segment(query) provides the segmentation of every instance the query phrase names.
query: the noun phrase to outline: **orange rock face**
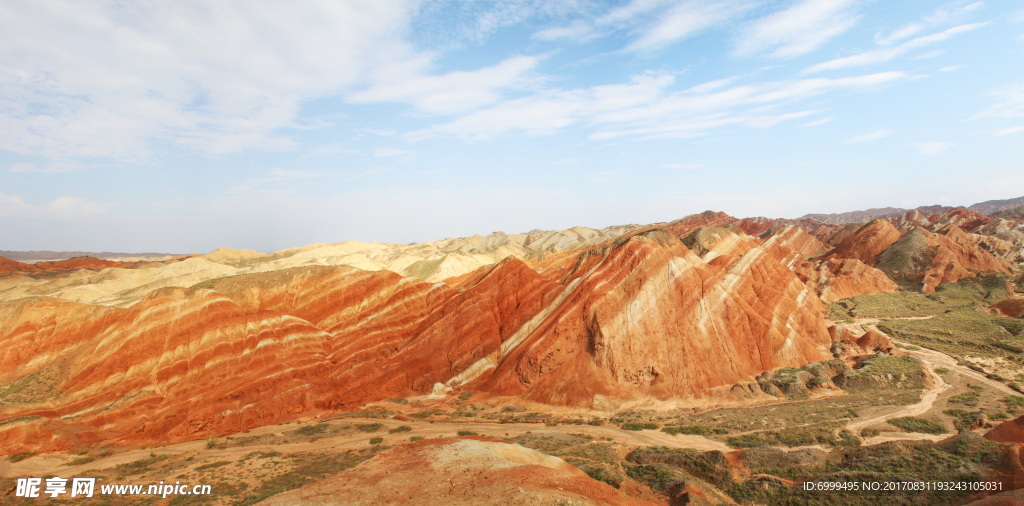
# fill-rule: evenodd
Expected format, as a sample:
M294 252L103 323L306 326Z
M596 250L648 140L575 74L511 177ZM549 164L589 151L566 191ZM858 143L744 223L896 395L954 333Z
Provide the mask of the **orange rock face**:
M899 286L882 271L869 266L857 259L837 259L833 258L822 263L818 269L819 275L817 279L817 292L823 302L828 303L858 295L863 295L877 293L893 293L898 291Z
M1017 298L1019 299L1008 299L995 304L989 307L998 310L1000 316L1020 318L1024 318L1024 299Z
M842 240L825 258L857 259L870 266L874 266L878 255L884 251L900 239L900 234L892 224L883 219L877 219L864 225L851 235Z
M933 293L939 284L954 282L967 278L971 278L981 273L997 273L1008 274L1012 272L1013 266L1004 259L993 255L982 243L987 239L976 234L968 234L954 225L949 225L936 234L919 227L914 227L878 257L877 267L885 272L893 279L899 282L919 281L922 285L922 293Z
M18 272L26 273L39 271L40 269L34 265L20 262L2 257L0 257L0 275L5 275Z
M158 443L201 438L289 420L304 413L349 408L398 395L425 394L459 386L501 394L514 394L550 404L604 408L647 397L667 400L718 397L739 401L729 393L736 384L750 386L761 371L825 358L829 341L819 300L787 266L802 258L778 239L761 244L743 234L744 248L732 248L704 262L664 229L649 229L608 245L555 259L542 274L513 257L466 279L458 288L441 283L433 284L387 271L369 272L350 267L305 267L212 280L192 289L163 287L128 309L35 298L0 304L0 385L34 377L34 386L0 408L0 446L8 453L65 448L100 439Z
M61 271L83 269L99 269L111 267L127 267L130 263L106 260L93 257L84 256L86 257L77 257L61 261L46 261L35 264L38 268L44 271Z
M503 346L501 357L491 357L479 367L496 367L492 375L475 380L477 388L504 394L524 395L540 402L601 408L616 399L690 397L752 381L758 371L821 359L829 339L821 314L820 303L784 264L796 254L780 246L760 246L737 258L721 255L706 264L668 233L656 230L645 236L635 235L612 250L588 274L564 286L555 305L533 320L533 330L511 339L513 346Z
M784 228L771 237L782 245L806 257L815 255L829 250L830 248L825 244L799 227L790 225Z

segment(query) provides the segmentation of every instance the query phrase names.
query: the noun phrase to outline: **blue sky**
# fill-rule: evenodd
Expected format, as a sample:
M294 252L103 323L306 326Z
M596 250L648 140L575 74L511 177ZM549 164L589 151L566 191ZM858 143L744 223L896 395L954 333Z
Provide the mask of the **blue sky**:
M406 243L477 234L666 221L711 208L739 216L787 217L888 206L953 205L1024 196L1024 14L1020 2L968 1L749 0L513 1L160 2L138 3L38 0L0 3L0 249L204 252L223 246L268 251L316 242L355 240Z

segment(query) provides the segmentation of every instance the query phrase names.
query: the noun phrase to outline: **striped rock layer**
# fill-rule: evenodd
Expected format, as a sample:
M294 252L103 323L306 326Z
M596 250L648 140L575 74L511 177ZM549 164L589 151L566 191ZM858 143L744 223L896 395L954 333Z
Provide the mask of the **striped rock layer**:
M319 410L353 409L376 400L461 388L522 397L555 405L607 409L644 399L677 400L718 398L738 402L761 394L754 380L762 371L824 359L830 342L819 297L791 269L803 256L777 241L740 241L704 261L666 230L652 228L561 259L561 264L538 269L514 257L484 268L457 286L428 282L387 271L366 271L346 266L312 266L212 280L193 288L159 288L128 309L38 297L0 304L0 447L4 453L69 448L97 440L160 443L209 437L288 420Z

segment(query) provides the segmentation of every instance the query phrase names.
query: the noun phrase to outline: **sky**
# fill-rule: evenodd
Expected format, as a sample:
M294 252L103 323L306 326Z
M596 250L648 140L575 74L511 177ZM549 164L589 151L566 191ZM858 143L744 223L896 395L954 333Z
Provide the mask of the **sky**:
M352 240L405 243L479 234L664 222L709 209L741 217L788 217L892 206L959 205L1024 196L1024 7L1017 1L709 0L536 1L532 0L153 1L143 2L37 0L0 3L0 250L27 250L204 253L222 246L271 251L313 243Z

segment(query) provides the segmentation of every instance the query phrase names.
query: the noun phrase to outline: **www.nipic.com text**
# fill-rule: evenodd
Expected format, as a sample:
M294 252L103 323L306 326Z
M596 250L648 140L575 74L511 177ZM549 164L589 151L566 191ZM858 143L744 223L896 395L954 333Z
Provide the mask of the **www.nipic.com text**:
M78 497L93 497L96 489L96 478L75 478L71 480L64 478L54 477L45 479L45 486L42 478L21 478L17 480L16 497L34 498L43 495L48 495L52 498L68 494L73 498ZM160 496L164 498L170 495L211 495L211 485L196 485L192 486L178 482L171 484L162 481L158 484L145 485L101 484L99 488L99 495L139 495ZM68 481L71 481L70 492L68 488Z

